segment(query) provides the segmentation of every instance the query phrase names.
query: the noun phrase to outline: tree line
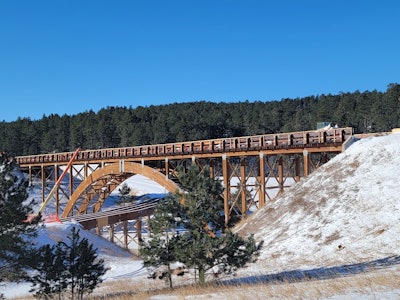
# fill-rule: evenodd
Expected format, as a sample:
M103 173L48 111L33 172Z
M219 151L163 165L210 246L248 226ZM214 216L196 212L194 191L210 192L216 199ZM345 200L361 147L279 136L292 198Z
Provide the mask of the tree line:
M12 155L23 155L67 151L72 151L79 147L89 149L132 146L226 137L309 130L316 129L317 122L333 122L342 127L353 127L355 133L376 132L384 132L400 126L400 84L389 84L385 92L371 91L322 95L276 101L264 101L226 103L222 102L218 103L205 101L169 104L156 106L122 107L109 106L96 112L91 110L70 116L54 114L43 116L39 121L28 118L20 118L12 122L0 121L0 149Z

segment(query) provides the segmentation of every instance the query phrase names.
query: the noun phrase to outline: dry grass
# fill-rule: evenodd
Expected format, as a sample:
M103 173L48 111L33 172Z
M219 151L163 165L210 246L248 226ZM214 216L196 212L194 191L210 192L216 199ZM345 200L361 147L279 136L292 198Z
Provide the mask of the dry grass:
M348 295L353 295L366 296L372 299L380 299L383 292L392 293L391 298L395 299L400 297L400 290L399 286L400 278L400 273L399 269L389 269L385 270L378 270L351 276L320 280L308 280L297 282L289 282L285 281L279 282L228 285L212 284L202 287L195 285L183 285L172 290L153 287L156 285L159 287L165 284L161 281L155 282L151 280L146 284L143 282L133 284L131 281L112 284L107 284L105 293L91 299L103 299L124 300L133 299L137 300L154 299L182 300L195 299L213 300L226 299L234 300L255 299L322 299L335 296L344 298Z
M307 280L295 282L281 281L276 281L268 283L243 284L227 285L213 283L202 287L197 285L184 284L172 290L164 288L165 284L163 281L156 281L149 279L144 279L141 281L133 281L128 279L115 281L108 281L102 284L101 288L97 290L95 294L90 297L91 300L128 300L132 299L139 300L145 300L149 299L158 300L164 299L169 300L220 300L224 299L235 300L241 300L250 299L254 300L269 299L324 299L336 296L336 299L355 299L360 296L369 299L400 299L400 267L396 268L382 269L350 276L339 277L331 279L317 280ZM13 300L26 300L35 299L32 297L25 297L21 298L16 298Z

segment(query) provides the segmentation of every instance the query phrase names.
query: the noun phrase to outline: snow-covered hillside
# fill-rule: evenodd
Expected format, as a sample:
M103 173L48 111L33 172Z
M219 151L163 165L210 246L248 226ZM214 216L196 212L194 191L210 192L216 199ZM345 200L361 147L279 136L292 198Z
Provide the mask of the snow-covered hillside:
M263 249L259 262L271 272L278 272L283 270L306 269L314 267L340 265L374 260L400 254L400 133L383 136L363 139L354 144L344 153L338 155L309 176L285 192L283 196L256 213L237 230L243 234L254 233L257 240L264 242Z
M244 235L254 233L256 240L264 243L258 262L240 271L239 276L244 276L278 273L284 271L324 268L374 261L400 255L400 133L383 136L363 139L352 145L346 152L339 155L291 188L286 190L282 196L251 216L235 230ZM104 258L111 269L106 275L106 280L113 280L121 278L130 278L134 280L145 276L140 260L116 248L97 236L87 233L86 235L100 250L99 255ZM40 238L41 242L58 240L72 224L53 224L41 232ZM2 292L9 297L26 293L28 287L17 292L24 285L9 285L2 288ZM158 188L154 190L146 184L148 192L163 192ZM140 186L135 187L140 190Z

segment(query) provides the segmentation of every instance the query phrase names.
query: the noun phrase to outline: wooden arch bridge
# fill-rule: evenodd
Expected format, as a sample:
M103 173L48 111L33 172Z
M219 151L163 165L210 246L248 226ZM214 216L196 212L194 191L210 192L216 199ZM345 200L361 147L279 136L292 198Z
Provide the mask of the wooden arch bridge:
M74 218L88 229L113 224L130 220L140 220L143 216L152 214L153 205L137 206L126 208L124 212L120 209L110 210L107 214L101 210L105 201L116 188L129 177L140 174L156 182L172 193L180 188L176 183L178 168L187 168L194 163L202 170L206 165L210 167L211 176L221 179L225 189L222 198L226 223L234 215L245 216L251 208L260 208L296 182L316 169L335 155L343 151L346 145L351 140L353 129L348 127L323 130L260 135L162 144L91 150L79 150L71 163L74 152L51 153L15 157L22 171L29 174L30 183L40 184L42 201L50 197L54 202L56 214L62 219ZM60 185L55 186L61 174L67 174ZM141 223L136 221L136 229L140 231ZM125 235L125 247L127 242Z

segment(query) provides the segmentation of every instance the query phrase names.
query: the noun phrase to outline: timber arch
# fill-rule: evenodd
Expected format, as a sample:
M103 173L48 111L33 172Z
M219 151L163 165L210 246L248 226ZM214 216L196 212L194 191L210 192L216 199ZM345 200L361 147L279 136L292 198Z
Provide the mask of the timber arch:
M168 191L173 193L181 188L171 180L164 174L152 168L139 163L131 162L120 160L120 161L104 166L94 171L83 180L75 190L71 196L62 214L62 219L74 214L83 214L87 213L89 208L93 206L93 212L98 212L107 198L116 187L128 178L134 175L141 175L154 181L164 187Z

